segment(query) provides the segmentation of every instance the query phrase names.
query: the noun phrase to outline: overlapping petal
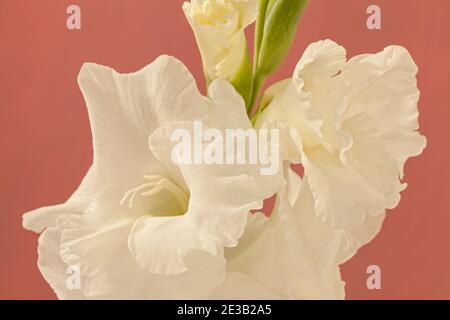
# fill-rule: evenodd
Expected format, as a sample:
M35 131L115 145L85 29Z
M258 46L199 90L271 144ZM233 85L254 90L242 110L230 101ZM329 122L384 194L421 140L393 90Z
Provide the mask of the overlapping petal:
M106 185L113 183L122 185L125 191L139 182L143 174L158 170L158 165L148 148L148 136L157 128L172 121L202 119L207 115L205 98L198 91L194 78L183 64L173 57L161 56L145 68L135 73L120 74L111 68L90 63L83 65L78 77L78 81L87 105L91 126L93 141L93 163L77 190L64 204L37 209L24 216L24 227L40 233L44 228L54 226L57 217L62 213L81 214L95 195Z
M258 8L258 0L192 0L189 2L184 2L183 9L185 14L193 30L202 57L203 63L207 77L211 80L218 78L229 79L233 77L244 62L247 52L247 44L244 32L245 28L255 21Z
M175 169L186 185L189 192L189 203L185 215L166 217L143 217L134 225L130 240L131 251L136 255L138 263L144 268L152 272L168 274L177 274L187 269L182 259L186 253L196 249L216 254L218 247L231 247L237 245L245 227L249 210L262 208L264 199L270 197L283 187L284 182L280 173L272 176L264 176L259 173L260 165L236 164L210 164L180 163ZM210 87L210 96L212 100L209 117L204 123L204 130L211 128L218 130L226 137L226 130L234 128L245 130L253 130L246 113L243 101L230 84L223 80L215 80ZM171 138L173 131L182 128L189 132L191 137L195 137L194 124L190 122L177 122L159 129L149 138L150 149L161 162L173 167L171 160L171 152L176 144ZM209 143L204 142L202 152L211 146L217 147L237 159L240 150L227 150L226 140L215 140ZM158 261L152 261L151 257L158 251Z
M396 207L400 199L400 193L405 187L398 179L403 177L403 165L407 158L420 154L425 146L425 139L418 131L418 113L417 104L419 95L415 77L417 68L407 51L403 47L392 46L377 54L357 56L346 62L345 49L330 40L310 44L299 62L290 83L285 81L283 87L272 99L258 121L258 126L275 122L289 128L290 135L284 141L292 147L293 141L298 148L297 162L301 162L313 196L316 213L320 219L339 229L349 229L362 225L365 220L384 214L384 209Z
M314 203L308 184L290 169L286 169L287 186L284 191L278 193L275 207L269 218L260 213L254 214L249 220L244 235L240 240L239 247L225 250L225 255L227 259L227 277L222 285L212 291L212 296L233 299L340 299L344 298L344 284L341 279L338 265L343 257L353 252L353 243L347 243L344 231L335 230L327 224L320 221L315 214Z
M282 188L282 176L260 177L258 165L204 165L172 163L171 155L173 144L171 134L174 129L193 128L194 121L203 121L205 128L216 126L218 131L237 127L252 130L242 99L228 82L219 79L210 85L210 98L205 98L198 92L194 80L182 63L172 57L162 56L140 71L132 74L120 74L109 68L92 64L85 65L80 72L79 83L86 101L92 126L94 154L93 164L78 190L65 204L43 209L25 215L24 226L37 231L48 228L41 237L39 266L46 278L60 298L133 298L137 299L172 298L204 298L223 281L226 273L222 247L235 246L244 229L249 211L262 207L262 201ZM65 286L66 268L72 265L80 266L83 285L81 292L72 292Z

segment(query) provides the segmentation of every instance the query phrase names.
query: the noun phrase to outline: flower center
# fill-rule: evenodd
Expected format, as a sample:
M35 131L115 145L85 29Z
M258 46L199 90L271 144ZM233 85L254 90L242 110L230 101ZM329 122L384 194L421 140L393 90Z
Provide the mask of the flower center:
M123 205L127 204L130 208L134 206L137 194L143 197L149 197L154 198L157 196L161 196L160 201L155 201L155 206L151 205L150 213L153 215L167 216L182 215L187 212L189 201L189 195L181 188L176 184L164 177L159 175L144 175L143 178L146 182L125 192L124 197L120 200L120 204ZM169 205L174 203L175 203L175 207ZM171 199L166 198L170 195ZM175 199L175 202L171 200Z

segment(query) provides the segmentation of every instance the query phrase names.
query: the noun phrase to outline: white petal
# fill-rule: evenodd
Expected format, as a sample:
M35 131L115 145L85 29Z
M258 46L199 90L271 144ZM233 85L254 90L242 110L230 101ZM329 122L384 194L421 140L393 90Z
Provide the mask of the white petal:
M366 215L375 215L381 212L385 209L385 199L381 197L377 189L368 184L360 174L356 171L350 170L343 166L337 154L329 154L326 150L320 149L309 151L308 156L303 157L302 161L305 171L305 175L311 188L314 199L316 213L321 221L329 223L333 226L339 228L345 228L356 225L360 225L364 220Z
M377 191L380 199L384 199L384 208L391 209L397 206L400 199L400 193L406 186L401 184L399 180L399 170L395 161L388 152L385 147L383 139L371 118L364 114L360 114L344 121L342 127L352 138L352 144L350 148L341 151L340 158L347 170L356 171L353 173L363 177L364 181Z
M276 205L270 219L259 213L252 215L247 224L246 229L237 247L226 249L225 253L228 261L228 275L224 284L215 290L213 296L224 297L235 299L252 296L246 294L253 290L256 299L268 297L286 299L340 299L344 298L343 283L340 276L338 264L338 256L345 254L345 238L340 231L336 231L320 221L314 214L313 200L307 185L302 184L300 178L296 179L292 176L286 189L301 190L292 207L284 191L278 194ZM234 292L230 285L236 286Z
M317 218L314 211L314 203L308 185L299 179L290 179L287 189L297 190L301 189L293 206L291 205L286 193L282 192L278 196L276 205L270 219L275 226L278 244L280 251L278 264L286 278L287 294L290 298L299 299L340 299L344 298L343 284L339 271L337 258L343 239L340 231L336 232ZM286 175L292 169L286 168Z
M23 225L25 229L34 231L35 232L41 232L46 228L50 228L55 226L58 217L63 214L82 214L92 199L92 195L94 195L102 188L97 178L93 168L91 167L78 188L65 203L57 205L44 207L33 210L23 215Z
M257 281L265 290L271 290L273 294L281 298L283 293L280 288L283 282L283 274L282 270L276 269L277 259L279 254L275 234L275 230L267 217L261 213L255 213L250 216L244 233L239 242L239 245L233 248L226 249L225 254L228 262L227 271L233 273L243 273Z
M187 269L182 259L188 252L197 249L216 255L217 246L235 246L245 227L248 212L253 209L258 209L262 207L264 199L268 198L281 188L283 182L281 176L260 176L256 166L246 165L226 165L214 164L208 165L180 164L178 169L190 193L188 212L182 216L170 217L145 217L137 222L130 237L130 247L140 265L150 272L166 274L179 274ZM181 122L158 130L150 138L150 147L159 159L170 159L170 152L175 142L170 141L171 131L180 128ZM193 135L193 128L186 125L185 129ZM157 253L160 258L156 261L150 258ZM214 181L214 188L210 186Z
M353 228L361 224L368 214L375 216L397 205L404 187L398 179L403 176L403 166L407 158L419 154L425 146L425 139L417 132L418 126L417 100L419 95L415 77L417 68L407 51L400 47L389 47L379 54L358 56L345 63L345 49L327 39L310 45L297 65L292 84L274 98L261 117L261 121L292 127L289 136L282 135L282 145L296 145L302 157L306 175L314 196L317 215L337 228ZM289 160L299 162L291 157L296 153L292 151Z
M60 231L56 228L51 228L44 231L39 237L38 254L38 266L40 271L45 279L49 284L59 299L83 299L82 291L78 289L68 289L67 282L69 275L67 272L68 267L61 258L59 254L60 248ZM83 278L80 282L83 283Z
M185 272L189 269L185 262L185 257L194 250L201 250L215 256L219 254L215 244L205 237L197 226L192 223L188 215L173 217L149 217L145 216L136 221L131 231L129 238L129 248L138 265L145 270L151 273L165 275L176 275Z
M343 229L333 228L330 224L324 223L316 216L314 206L314 201L310 186L307 181L300 182L299 180L290 179L290 184L286 187L293 189L298 188L298 184L301 184L300 192L291 210L285 205L286 201L284 197L280 197L280 205L288 210L277 210L279 216L288 226L290 221L292 227L291 232L295 235L296 233L303 234L313 248L310 252L324 252L326 247L333 248L331 256L335 257L335 264L340 265L352 257L360 247L372 240L379 231L384 220L385 214L384 210L374 215L366 215L362 224L351 228ZM336 247L329 247L329 243L341 244Z
M280 174L271 176L262 176L259 171L261 165L193 164L180 163L177 168L172 162L171 155L175 142L170 140L173 130L185 129L194 138L194 123L177 122L158 129L149 140L150 148L157 158L168 167L172 177L178 184L181 178L190 195L187 213L182 216L168 217L144 217L137 222L130 237L130 248L140 266L151 272L161 274L178 274L187 270L183 259L187 253L196 249L215 255L218 248L236 246L245 227L249 210L261 208L265 199L271 196L283 187L284 182ZM205 129L210 127L220 129L232 128L251 129L242 99L229 84L222 80L217 80L211 86L211 97L210 116L204 124ZM160 259L151 259L157 253ZM203 149L209 144L204 142Z
M297 218L300 224L305 226L303 230L309 230L304 234L310 234L311 237L317 236L320 239L327 241L335 236L339 236L342 244L336 256L336 263L341 264L353 256L360 247L372 240L379 231L384 220L385 214L384 210L374 215L366 215L362 224L346 229L338 229L333 227L326 223L322 223L317 217L315 213L313 195L311 191L311 187L307 181L303 181L297 199L292 207L295 209L294 214ZM291 179L292 184L288 185L290 189L295 188L299 182Z
M198 90L194 78L182 63L173 57L161 56L152 63L138 72L129 74L120 74L108 67L92 64L85 64L81 69L78 80L88 108L92 129L94 153L94 165L104 184L124 182L125 185L135 185L144 172L150 172L153 163L151 154L147 147L147 140L155 129L172 121L200 119L206 115L205 102Z
M276 300L280 298L270 290L262 285L258 281L251 277L243 273L229 273L226 279L219 287L215 288L209 298L213 300Z
M160 276L149 273L138 266L128 248L128 238L133 221L122 220L110 221L93 216L85 215L83 216L64 216L59 219L59 226L62 231L61 242L61 254L66 263L79 265L85 280L82 287L85 298L98 299L197 299L207 297L213 288L223 281L225 274L225 262L221 254L212 257L206 254L195 252L186 257L186 264L190 267L185 273L175 276Z
M87 105L92 129L94 154L93 164L77 190L66 203L56 206L40 208L24 215L24 227L40 233L44 228L54 226L57 217L63 214L82 214L95 195L107 184L119 184L126 190L138 184L142 180L142 175L164 169L154 159L148 148L147 140L149 136L157 127L176 120L186 120L201 119L206 116L206 102L197 89L194 78L182 63L173 57L161 56L152 63L138 72L130 74L120 74L110 68L94 64L85 64L80 71L78 80Z
M338 74L344 66L346 62L346 49L330 40L324 40L313 43L307 47L304 53L298 63L295 69L293 79L299 94L300 95L310 91L317 85L321 85L321 82L330 78Z
M239 12L240 21L240 25L243 29L253 23L256 19L258 11L258 0L230 0L230 1L233 5Z
M399 46L389 46L379 53L371 55L362 55L352 58L348 63L342 74L345 81L353 85L352 91L351 104L346 116L350 117L361 112L367 112L372 118L380 134L386 149L396 162L401 175L403 177L403 167L406 160L410 157L418 155L422 152L426 144L426 139L416 131L419 127L418 120L419 113L417 106L420 94L416 82L417 67L407 50Z
M218 78L231 79L236 73L242 64L247 54L247 44L244 29L256 19L258 0L252 0L246 1L236 0L216 1L192 0L183 4L183 10L194 33L202 58L204 67L206 71L207 78L211 80Z
M242 97L227 80L217 79L208 86L208 94L212 101L209 111L209 117L206 123L209 127L223 130L236 128L245 129L253 128L247 115L245 103Z

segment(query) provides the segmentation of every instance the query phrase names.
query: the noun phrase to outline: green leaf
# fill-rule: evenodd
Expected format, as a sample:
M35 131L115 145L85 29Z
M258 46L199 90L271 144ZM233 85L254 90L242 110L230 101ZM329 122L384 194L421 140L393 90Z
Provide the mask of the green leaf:
M258 58L256 67L257 73L267 76L276 70L285 58L291 46L295 36L299 19L305 7L307 0L269 0L266 7L264 26L261 44L258 51Z
M273 6L278 0L269 0L266 10L266 14L270 12Z

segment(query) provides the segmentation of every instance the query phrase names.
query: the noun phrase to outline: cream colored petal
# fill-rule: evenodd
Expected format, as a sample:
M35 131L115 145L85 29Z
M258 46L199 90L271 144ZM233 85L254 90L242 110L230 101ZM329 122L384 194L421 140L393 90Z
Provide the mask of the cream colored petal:
M78 80L86 102L92 127L94 154L94 165L104 184L113 183L122 183L126 185L135 185L141 178L142 174L151 170L153 163L151 154L147 146L147 139L155 129L172 121L200 119L205 116L205 102L198 90L194 79L185 66L175 58L167 56L161 56L149 65L136 73L126 74L120 74L110 68L94 64L85 64L81 69Z
M419 113L417 106L420 94L416 82L417 67L409 53L405 48L398 46L389 46L381 52L376 54L356 56L349 61L342 74L344 81L352 84L350 107L346 116L348 118L362 112L369 113L383 141L383 145L396 162L400 173L403 177L403 167L406 160L410 157L420 155L426 144L426 139L417 131L419 127L418 119Z
M274 213L279 215L280 221L285 223L288 226L292 224L291 232L294 236L296 233L303 234L312 247L311 253L323 251L328 247L333 249L331 256L335 258L334 263L340 265L352 257L360 247L372 240L380 230L385 216L384 210L374 215L366 215L363 224L346 229L333 228L330 224L324 223L315 215L314 201L310 186L306 180L302 181L295 172L290 169L284 174L290 177L286 188L286 192L280 196L279 203L279 207L283 207L288 210L279 210ZM287 197L292 191L289 190L296 190L297 196L294 202ZM329 244L334 242L341 245L335 247L329 247Z
M375 176L363 175L344 167L336 155L332 156L323 150L317 150L303 163L305 167L305 177L308 186L303 193L310 194L310 202L314 209L302 210L314 213L321 225L321 230L327 234L341 234L339 250L336 254L336 263L341 264L353 256L360 247L373 239L379 231L385 216L385 208L398 202L399 192L401 188L397 178L375 174ZM393 190L385 189L390 185ZM389 196L392 203L388 202ZM300 199L307 196L299 196ZM300 204L299 199L296 203Z
M294 142L298 145L312 147L319 145L323 139L322 139L320 130L323 124L323 120L318 110L315 110L312 106L311 100L309 96L299 96L293 83L286 83L283 81L280 88L279 94L274 97L258 118L255 128L272 127L279 127L281 130L288 129L284 138L280 142L287 150L291 144L288 140L291 139L290 135L297 135L296 131L300 133L301 140ZM297 156L295 163L299 161L298 152L296 152ZM295 155L295 152L289 152L289 155Z
M240 19L240 24L241 28L245 28L254 22L255 22L258 13L258 9L259 1L257 0L229 0L230 3L232 3L234 7L238 10Z
M208 94L211 100L209 111L209 116L206 123L209 127L222 130L231 129L249 129L253 127L247 115L245 103L242 97L227 80L220 79L216 79L208 86Z
M366 182L363 176L356 171L344 167L337 154L330 154L324 149L318 148L308 152L308 155L303 157L302 161L305 171L305 175L311 188L314 199L316 213L321 221L329 223L334 227L339 228L346 228L362 224L366 215L375 215L381 212L385 209L386 201L382 194L377 189Z
M353 58L342 68L342 72L327 80L323 77L310 88L310 101L314 108L320 111L323 122L321 129L322 139L321 144L327 151L316 149L308 150L308 145L304 144L305 154L303 160L307 177L315 197L317 211L320 217L341 228L360 225L366 215L376 215L385 209L395 207L400 199L400 193L404 188L399 179L402 175L404 161L410 156L420 153L426 141L415 131L418 127L417 120L418 115L416 103L418 96L415 77L417 69L407 51L399 47L389 47L381 53L374 55L364 55ZM343 88L334 97L331 93L339 87ZM333 149L339 151L339 161ZM335 188L339 188L339 183L341 189L335 193Z
M120 278L114 279L110 278L110 270L114 264L114 253L118 253L120 245L120 238L126 237L133 222L140 215L127 207L120 207L118 200L120 196L120 188L108 187L99 192L93 199L82 215L70 214L61 215L57 220L57 227L60 234L60 244L59 255L66 265L74 265L79 267L83 276L82 289L82 297L95 299L108 296L112 298L116 295L114 286L120 282ZM113 267L115 268L124 267L123 263ZM104 246L99 253L96 248Z
M64 204L38 209L24 215L23 227L40 233L45 228L54 226L57 217L63 214L81 214L96 195L106 184L121 184L124 191L137 185L142 180L142 175L164 169L154 159L148 148L147 141L150 134L159 126L177 120L186 120L201 119L206 116L206 100L198 91L193 77L182 63L173 57L161 56L152 63L138 72L130 74L120 74L110 68L94 64L85 64L80 71L78 81L87 105L92 129L94 156L93 164L75 193Z
M48 206L36 209L24 214L23 217L23 228L36 232L42 232L44 229L53 227L56 225L56 221L59 216L63 214L82 214L92 200L93 196L102 189L102 185L95 171L95 168L91 166L86 175L75 192L70 196L68 200L64 203L52 206Z
M384 200L384 208L392 209L397 206L400 199L400 192L406 187L399 181L399 170L395 161L387 151L384 144L384 140L371 119L367 114L361 114L345 120L342 126L342 130L346 131L352 138L352 144L350 148L341 151L340 158L346 170L350 170L363 178L366 183L376 190L380 198Z
M231 42L229 33L231 31L217 28L210 25L203 25L199 23L193 18L187 15L185 10L186 15L193 31L202 58L203 66L206 72L208 79L213 79L219 76L217 68L217 65L226 59L229 59L230 54ZM242 61L242 57L237 51L239 62L238 66L235 66L234 70L227 70L226 74L220 76L226 78L233 74L232 72L238 68ZM238 37L235 39L242 39L242 37ZM242 48L243 44L239 47Z
M255 299L259 299L262 292L262 300L270 294L272 298L291 299L340 299L344 298L343 283L339 274L338 260L339 256L348 253L343 249L347 249L343 232L334 230L328 225L321 222L314 213L313 200L307 184L302 184L301 179L292 172L286 172L293 175L288 180L287 190L278 194L276 205L270 219L259 213L252 215L247 224L246 229L237 247L224 250L228 263L228 276L224 284L215 290L222 297L228 297L232 299L238 299L242 297L251 297L251 290L256 291L253 295ZM286 193L297 194L293 204L290 204ZM235 291L231 289L231 284L235 287Z
M288 166L285 173L290 176L286 190L278 195L276 205L270 219L275 227L279 253L278 266L285 278L287 297L295 299L342 299L344 295L344 285L341 279L338 264L337 257L343 242L342 232L331 229L329 225L322 223L317 217L314 210L314 203L307 183L301 181L300 177L296 176ZM295 189L298 196L293 205L291 205L288 196Z
M129 240L129 249L138 265L145 270L150 273L168 276L177 275L187 271L188 267L185 261L186 256L194 250L200 250L208 253L212 256L217 256L219 252L214 242L207 238L205 234L194 224L190 220L188 215L183 216L169 217L151 217L145 216L136 221L130 233Z
M68 203L61 204L57 205L44 207L33 210L23 215L23 220L22 222L25 229L33 231L39 233L43 231L47 228L51 228L55 226L57 218L63 214L82 214L87 204L82 202L78 205L68 201Z
M330 40L323 40L310 44L305 50L295 69L293 77L299 95L302 95L306 92L313 91L315 86L320 85L322 81L326 80L338 74L343 68L346 62L346 49Z
M80 267L82 274L86 279L83 284L83 293L86 297L93 298L109 295L115 296L117 290L123 290L125 295L132 292L126 292L127 287L132 286L137 292L139 289L138 283L132 283L134 279L134 275L128 271L127 257L122 255L123 249L123 242L126 238L131 227L132 220L105 220L89 215L65 215L58 218L58 227L61 231L61 246L60 253L63 260L67 265L76 265ZM130 286L124 286L125 280ZM121 264L116 264L118 259Z
M139 267L128 248L128 240L133 224L132 220L119 219L113 220L100 219L95 216L85 215L83 216L64 216L59 219L59 227L61 231L61 256L67 264L80 266L84 280L82 287L84 297L89 299L204 299L210 294L211 290L223 281L225 274L225 261L220 253L214 257L198 252L194 252L188 255L185 260L189 268L182 274L175 276L165 276L155 275L144 270Z
M340 230L343 240L337 255L336 256L336 264L343 264L354 256L360 248L373 240L377 236L380 231L384 221L386 214L387 213L383 211L378 214L374 215L366 215L364 221L361 225L355 226L346 230Z
M83 297L82 290L74 288L70 289L67 285L67 281L70 274L67 273L68 267L61 258L59 253L60 249L60 231L56 228L49 228L42 233L39 238L38 251L38 267L44 278L49 284L59 299L82 299ZM85 279L81 278L81 283L83 283Z
M328 40L311 45L306 51L297 67L292 84L287 86L273 98L257 123L258 127L275 123L282 128L291 127L290 134L282 137L282 144L297 148L302 155L301 160L305 170L305 187L299 191L291 186L296 181L287 175L288 186L285 192L278 195L280 199L276 211L285 216L279 221L291 221L285 225L297 225L301 231L297 233L294 228L285 228L283 233L289 245L295 244L311 264L293 261L304 274L296 279L294 270L286 272L293 275L291 295L299 296L321 296L325 294L330 298L343 296L343 286L337 269L333 267L351 258L360 247L371 240L379 232L385 216L385 209L395 207L405 186L398 180L403 174L403 165L407 158L421 153L425 145L425 138L418 133L418 119L417 102L419 95L415 78L417 68L409 54L404 48L392 46L375 55L360 55L345 63L345 49ZM327 268L317 273L311 272L313 264L318 262ZM298 224L287 215L289 204L297 215ZM302 243L312 244L312 249L301 245ZM293 205L296 193L298 197L297 204ZM301 207L308 204L309 208ZM302 291L306 287L310 290Z
M200 164L180 164L178 168L190 193L188 209L186 215L173 217L149 217L143 218L137 222L130 237L130 247L140 265L151 272L166 274L177 274L183 272L186 268L183 258L189 252L196 249L215 254L217 249L223 246L236 246L244 228L249 210L262 208L263 200L269 197L282 187L283 182L281 176L260 176L256 165L228 165L212 164L208 165ZM175 129L180 129L180 122L157 130L150 140L151 149L157 155L158 159L170 159L170 152L174 143L170 141L171 132ZM187 126L184 128L194 135L192 127ZM156 260L150 258L157 253L160 259ZM214 188L210 186L214 181Z
M183 9L186 17L194 33L202 58L204 68L208 79L212 80L219 77L226 79L231 79L236 73L242 64L247 54L247 44L244 29L246 27L256 19L258 1L254 0L247 1L237 0L227 0L223 1L209 0L205 1L201 0L193 0L183 4Z
M208 299L215 300L278 300L280 298L270 290L262 285L258 281L244 273L228 273L226 279L221 285L214 289Z
M315 42L308 47L296 66L290 85L286 80L273 89L278 91L271 93L275 96L260 117L259 125L264 122L281 121L287 125L301 130L302 145L306 148L323 144L329 149L336 145L345 145L347 141L346 137L341 136L338 130L340 123L340 115L345 109L345 102L342 98L345 86L341 83L337 83L333 78L343 69L346 61L346 50L330 40Z
M254 280L249 283L243 283L240 287L259 285L262 292L269 292L278 298L283 298L283 290L281 289L284 282L282 270L276 269L279 252L277 245L275 234L276 230L264 214L259 212L251 215L248 220L244 234L239 241L239 245L225 250L225 255L228 262L227 268L228 274L244 274Z
M188 252L198 249L214 255L218 248L235 246L243 232L249 211L263 207L263 200L271 196L283 187L284 182L281 174L270 176L261 176L259 164L210 164L180 163L176 168L172 161L171 152L177 143L171 140L172 133L176 130L185 129L191 137L195 137L194 123L178 122L158 129L149 140L150 148L157 158L175 171L175 181L179 181L181 177L189 193L189 202L187 213L182 216L170 217L148 217L140 219L134 226L130 239L130 248L138 262L143 268L151 272L166 274L179 274L187 269L183 259ZM243 130L251 128L242 99L228 83L222 80L218 80L211 84L210 94L211 98L210 116L204 124L204 130L211 127L219 130L226 139L226 129L238 127ZM216 145L226 151L226 141L203 142L202 151L210 145ZM235 159L240 150L230 150ZM161 258L156 261L150 258L157 253Z
M312 148L322 144L329 150L348 145L348 138L339 131L342 119L342 114L346 108L346 101L344 95L345 84L334 80L334 76L338 74L344 67L346 60L346 52L344 48L329 40L314 43L308 46L296 67L290 85L283 81L268 107L262 114L258 123L274 121L281 121L287 125L300 131L302 141L301 145L305 148Z

